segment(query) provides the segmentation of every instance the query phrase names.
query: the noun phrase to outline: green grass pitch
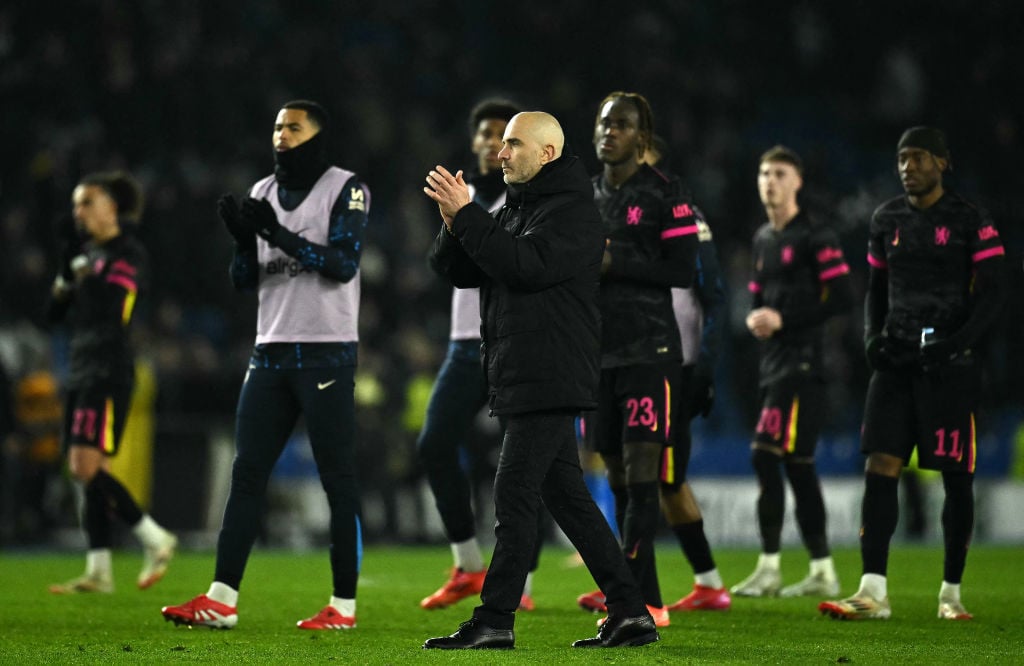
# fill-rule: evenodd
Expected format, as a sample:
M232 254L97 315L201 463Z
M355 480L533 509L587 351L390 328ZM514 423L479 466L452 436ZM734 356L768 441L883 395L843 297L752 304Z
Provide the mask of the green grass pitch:
M141 558L136 550L114 553L116 591L112 595L60 597L47 594L46 585L81 573L84 557L66 554L0 554L0 664L111 664L148 663L367 664L440 663L512 664L621 663L683 664L768 663L787 664L1024 663L1024 548L977 546L970 552L963 599L976 618L968 623L937 620L937 589L941 578L941 547L896 546L890 560L890 596L894 614L890 621L838 622L818 615L815 599L735 599L730 612L676 613L657 644L637 649L582 651L568 647L573 640L595 634L595 617L575 607L575 596L594 587L585 569L569 567L569 550L547 547L533 585L537 611L518 615L516 650L496 652L422 651L424 638L452 633L476 605L470 598L450 609L426 612L417 603L443 581L451 558L447 548L439 547L373 547L366 550L359 592L358 627L352 631L306 632L295 629L295 621L319 611L330 595L326 552L295 553L255 549L241 595L239 625L230 631L177 627L161 619L160 606L181 603L207 589L213 569L213 553L180 553L163 582L144 592L133 586ZM690 588L693 578L679 551L666 542L658 547L659 570L666 603L674 601ZM753 551L719 550L715 557L728 585L750 572L757 556ZM845 595L853 591L859 579L859 554L853 549L835 553ZM794 582L806 572L807 556L800 550L787 550L783 557L784 583Z

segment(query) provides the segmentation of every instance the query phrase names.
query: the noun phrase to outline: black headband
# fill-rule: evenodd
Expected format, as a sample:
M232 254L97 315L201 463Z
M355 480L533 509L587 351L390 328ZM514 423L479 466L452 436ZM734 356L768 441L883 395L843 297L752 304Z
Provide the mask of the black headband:
M909 147L925 150L937 157L949 160L950 156L945 135L940 129L922 126L908 128L901 137L898 143L898 151Z

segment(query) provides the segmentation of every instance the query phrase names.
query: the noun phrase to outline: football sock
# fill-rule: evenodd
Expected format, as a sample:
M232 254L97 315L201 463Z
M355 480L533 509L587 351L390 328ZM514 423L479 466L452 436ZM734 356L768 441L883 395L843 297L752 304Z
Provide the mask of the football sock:
M332 607L342 615L346 617L354 617L356 609L356 599L346 599L333 596L330 598L329 605Z
M624 538L624 533L623 529L626 518L626 512L629 502L629 494L626 487L622 487L611 489L615 502L615 520L620 540Z
M658 608L663 605L658 584L654 558L653 544L660 516L658 482L652 482L629 484L627 488L629 500L625 513L623 535L623 550L631 570L643 593L645 603Z
M237 607L238 597L239 595L238 590L222 582L214 581L205 595L209 598L220 603L233 607Z
M84 506L82 519L83 527L87 535L89 550L104 549L109 549L113 543L111 518L109 512L109 507L105 498L99 487L91 482L84 487Z
M898 488L898 478L868 472L865 476L865 490L862 505L861 552L864 574L877 574L884 576L887 572L887 564L890 541L895 531L899 515Z
M858 596L865 595L880 601L887 597L887 579L885 575L873 574L868 574L862 575L860 587L857 594Z
M87 552L86 563L86 573L88 576L102 578L110 578L112 574L112 569L111 550L107 548L98 548L94 549L90 548Z
M757 570L780 570L781 564L781 553L776 552L774 553L763 553L759 554L758 561L756 567Z
M126 488L117 479L101 469L96 472L89 485L94 486L101 492L108 504L125 523L130 526L136 525L142 517L142 512Z
M780 460L777 455L760 449L755 449L752 455L752 463L759 482L760 490L757 502L757 513L763 552L777 553L780 549L785 503L785 492L780 465Z
M139 522L131 528L136 537L144 544L148 546L156 544L160 542L166 534L166 530L161 527L147 514L143 514Z
M821 574L827 580L835 580L837 576L832 558L829 555L828 557L813 559L810 560L810 574L813 575Z
M829 556L829 551L826 532L826 513L819 480L814 463L789 463L784 466L795 497L795 511L797 523L804 543L812 559L819 559Z
M450 544L451 550L453 555L455 566L465 572L479 572L485 569L479 544L475 537L472 537L464 541Z
M702 586L718 590L724 588L724 583L717 568L714 568L709 571L701 573L695 575L695 583Z
M715 568L715 563L713 559L710 547L703 529L703 519L695 521L672 526L671 528L677 539L686 558L696 574L704 573Z
M961 585L958 583L956 584L943 581L940 587L939 599L943 601L960 603L961 598Z
M945 495L942 513L942 521L944 537L944 581L956 584L961 582L973 529L974 511L973 475L967 474L945 472L943 476Z

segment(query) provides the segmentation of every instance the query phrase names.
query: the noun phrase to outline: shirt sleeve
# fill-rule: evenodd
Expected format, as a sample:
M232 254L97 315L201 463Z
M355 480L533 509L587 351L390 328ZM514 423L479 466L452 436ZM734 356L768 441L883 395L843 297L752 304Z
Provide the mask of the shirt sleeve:
M254 243L252 247L236 245L233 257L229 269L229 273L233 284L237 290L242 291L255 289L258 285L259 269L257 251Z
M758 260L761 252L760 245L760 233L756 233L752 243L752 251L751 256L752 264L751 277L747 285L747 289L751 294L752 298L751 303L751 309L756 309L764 306L763 287L763 278L760 263Z
M811 237L810 249L813 255L813 266L818 280L820 297L817 303L804 307L782 311L783 327L789 329L800 327L816 326L831 317L846 312L853 304L853 296L849 276L850 270L839 244L838 236L830 228L818 227Z
M970 349L994 326L1002 314L1006 295L1005 250L996 227L987 212L979 210L978 223L972 234L970 249L972 261L974 266L971 290L971 310L970 315L962 327L949 336L949 344L958 349Z
M711 230L700 210L694 207L698 222L698 244L697 267L695 278L695 291L703 312L703 322L698 363L705 364L713 368L720 350L726 311L726 286L723 279Z
M686 288L692 284L696 267L698 247L698 218L693 205L679 197L667 200L660 232L661 258L653 261L637 256L613 241L607 249L612 258L606 273L607 277L632 280L660 286Z

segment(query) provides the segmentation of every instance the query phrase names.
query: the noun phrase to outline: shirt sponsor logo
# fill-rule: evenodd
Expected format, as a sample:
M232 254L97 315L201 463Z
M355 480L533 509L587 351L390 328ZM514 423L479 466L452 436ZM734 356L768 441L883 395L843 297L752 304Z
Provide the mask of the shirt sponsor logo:
M940 226L935 229L935 244L939 246L944 246L948 243L950 236L950 231L948 227Z
M691 208L688 204L684 203L677 205L673 206L672 211L673 217L677 219L692 216L693 212Z
M983 227L978 230L978 235L979 239L983 241L988 240L999 237L999 233L995 227L991 225L986 225L988 226Z
M353 187L350 193L349 210L357 210L361 211L365 210L365 198L363 190L361 188Z
M289 277L295 277L304 272L314 272L313 269L304 266L296 260L281 258L269 262L265 265L266 275L273 275L283 274Z
M627 209L627 217L626 221L627 225L637 225L640 223L643 213L643 209L638 206L629 206Z
M824 264L834 260L843 260L843 254L840 249L828 247L820 250L816 256L818 263Z

